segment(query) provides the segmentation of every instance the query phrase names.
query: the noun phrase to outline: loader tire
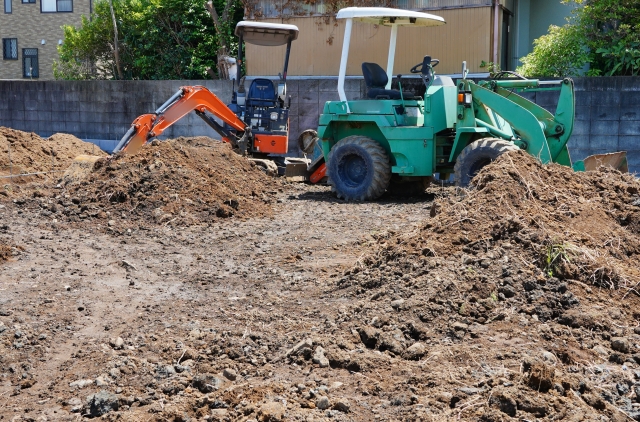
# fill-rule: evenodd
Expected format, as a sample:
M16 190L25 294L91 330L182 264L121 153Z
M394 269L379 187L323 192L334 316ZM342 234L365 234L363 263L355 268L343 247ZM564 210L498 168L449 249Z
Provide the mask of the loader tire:
M501 155L506 152L520 149L511 142L496 138L484 138L473 142L464 148L458 157L454 168L456 184L461 187L468 187L472 178L485 166L495 160Z
M341 139L332 149L328 158L328 174L332 190L339 198L351 201L364 201L377 199L384 193L389 185L391 174L391 168L389 158L383 147L376 141L368 137L356 135Z

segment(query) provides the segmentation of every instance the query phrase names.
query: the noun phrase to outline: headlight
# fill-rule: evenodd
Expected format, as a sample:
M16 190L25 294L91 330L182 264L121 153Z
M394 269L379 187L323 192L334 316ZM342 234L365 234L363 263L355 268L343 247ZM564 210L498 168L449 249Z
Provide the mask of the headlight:
M277 112L273 112L270 114L270 118L273 122L274 121L278 120L278 114Z

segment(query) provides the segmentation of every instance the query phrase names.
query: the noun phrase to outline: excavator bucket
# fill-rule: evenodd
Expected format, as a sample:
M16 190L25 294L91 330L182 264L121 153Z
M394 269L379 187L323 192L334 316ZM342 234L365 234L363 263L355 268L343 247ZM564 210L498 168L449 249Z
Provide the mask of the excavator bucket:
M75 157L71 165L67 169L63 175L61 183L62 185L66 185L76 183L84 179L93 169L96 162L103 157L88 155L80 155Z
M603 154L598 154L590 156L584 159L584 171L590 171L595 170L601 166L610 167L624 173L628 173L627 155L625 151L620 152Z

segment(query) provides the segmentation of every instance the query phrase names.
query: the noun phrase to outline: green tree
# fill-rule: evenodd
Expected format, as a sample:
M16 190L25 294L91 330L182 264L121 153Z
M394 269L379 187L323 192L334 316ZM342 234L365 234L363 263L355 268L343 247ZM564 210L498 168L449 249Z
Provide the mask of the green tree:
M54 75L61 79L118 79L119 75L116 60L116 50L118 53L122 79L206 79L208 68L216 69L218 49L223 41L232 50L238 46L228 41L229 29L220 35L212 23L210 14L205 8L205 0L99 0L94 4L94 12L90 20L83 16L80 27L64 26L65 39L63 45L59 47L60 61L54 64ZM243 10L240 0L232 0L232 6L224 25L233 28L242 15ZM112 1L118 37L117 50L114 35L114 25L109 2ZM215 6L224 8L224 1L216 0Z
M549 33L535 40L533 52L522 58L523 65L515 71L526 77L564 77L577 74L589 60L588 50L578 27L568 24L561 27L550 25Z
M114 53L115 48L113 44L114 36L113 25L110 12L110 6L108 1L100 1L95 3L92 19L82 16L81 25L77 28L70 25L63 26L64 36L64 44L58 47L60 60L54 62L54 76L59 79L115 79L117 72ZM133 12L126 2L115 1L114 6L114 13L119 19L120 35L123 36L123 29L132 27L134 22L130 22ZM128 53L122 44L120 54L126 57ZM127 71L129 63L125 60Z
M637 74L640 70L640 2L636 0L574 0L579 5L575 10L574 23L580 30L590 51L590 62L592 73L611 75L630 75Z
M566 4L575 4L575 8L568 24L562 27L550 27L550 33L534 41L534 51L521 59L524 65L517 70L526 76L558 76L575 75L586 63L590 66L589 75L636 75L640 73L640 2L636 0L561 0Z

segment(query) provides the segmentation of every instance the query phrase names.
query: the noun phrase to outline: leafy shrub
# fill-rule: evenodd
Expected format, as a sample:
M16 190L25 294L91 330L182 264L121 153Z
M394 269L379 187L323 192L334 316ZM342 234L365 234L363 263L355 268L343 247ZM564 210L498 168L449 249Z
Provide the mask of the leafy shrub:
M522 58L523 65L515 71L526 77L563 77L577 74L589 60L588 51L579 30L576 26L567 24L561 27L550 25L549 33L535 40L533 52Z

